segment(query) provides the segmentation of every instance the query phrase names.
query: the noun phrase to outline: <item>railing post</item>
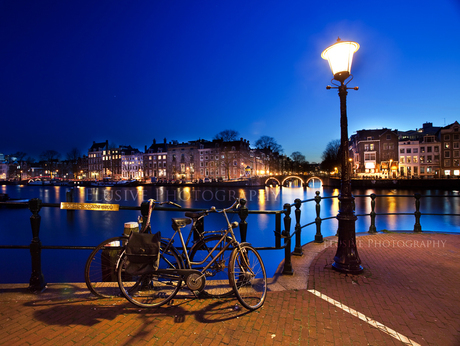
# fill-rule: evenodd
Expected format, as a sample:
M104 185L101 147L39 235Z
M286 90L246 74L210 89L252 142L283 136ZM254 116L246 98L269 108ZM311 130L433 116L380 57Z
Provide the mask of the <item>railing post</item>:
M46 283L41 268L41 252L42 246L41 242L39 238L39 230L40 226L41 216L38 214L41 208L41 200L37 198L34 198L29 201L29 209L32 213L30 219L33 238L30 245L30 249L32 266L32 271L29 283L29 290L36 292L42 292L46 287Z
M73 189L74 191L73 187L71 188L66 190L65 196L66 198L66 202L74 202L73 193Z
M296 237L294 250L292 254L297 256L301 256L303 255L301 241L301 227L300 223L301 213L300 206L301 208L301 200L297 198L294 202L296 210L295 211L295 216L296 220L295 231Z
M286 203L283 207L285 215L284 219L284 223L285 229L282 234L284 238L285 250L285 261L284 265L283 274L289 275L293 275L293 272L291 258L291 239L290 235L291 219L290 215L291 211L291 207L290 204Z
M281 248L281 232L282 234L281 227L281 213L277 213L276 215L275 213L275 247L277 248Z
M413 196L415 196L415 204L416 210L414 214L415 215L415 219L414 232L422 232L422 230L420 222L421 213L420 210L420 202L421 194L417 193Z
M239 225L240 231L241 242L246 242L247 236L247 229L248 225L246 219L248 217L248 213L249 213L248 209L246 206L247 201L244 199L240 199L240 207L238 211L239 217L240 217L240 221Z
M376 215L375 210L375 204L376 194L373 193L370 195L371 199L371 206L370 221L370 225L368 233L375 234L373 233L377 233L375 223L375 219Z
M314 193L316 194L315 198L316 206L315 205L316 211L316 219L315 217L316 229L315 242L318 243L322 243L323 241L323 237L321 233L321 225L322 221L320 215L320 208L321 196L319 195L320 193L321 192L317 191Z

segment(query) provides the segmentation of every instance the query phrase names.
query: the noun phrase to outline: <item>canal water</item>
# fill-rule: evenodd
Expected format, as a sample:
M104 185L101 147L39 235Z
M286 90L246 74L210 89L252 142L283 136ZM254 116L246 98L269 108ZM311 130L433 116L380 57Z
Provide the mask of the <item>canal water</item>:
M280 210L285 203L293 203L296 198L303 200L313 199L317 190L323 198L321 202L321 218L336 216L339 208L338 198L327 198L340 194L337 189L317 185L313 187L270 187L263 188L249 187L245 188L153 186L125 187L121 188L109 187L84 187L71 189L74 202L99 203L111 203L123 206L139 206L142 201L152 198L161 201L171 200L186 208L222 208L230 206L236 197L246 198L249 210ZM137 220L140 211L67 211L54 208L43 207L40 212L41 217L40 238L43 246L95 246L104 240L122 234L124 223ZM449 195L458 195L459 191L423 190L388 190L362 189L352 191L355 196L374 194L387 196L377 198L375 212L380 213L409 213L403 216L377 216L376 223L377 230L413 230L415 221L415 199L411 197L397 198L393 195L405 195L412 196L416 193L431 196L422 198L420 209L422 213L441 214L460 214L460 198L445 198ZM44 249L42 253L42 271L47 282L84 282L84 265L91 250L66 250ZM0 208L0 245L29 245L32 238L29 209ZM31 272L31 257L28 249L0 249L0 259L3 267L0 283L25 283L29 281ZM61 186L41 187L35 186L1 185L0 193L7 193L11 198L20 199L40 198L44 203L57 203L66 201L66 193L70 187ZM251 215L247 218L248 226L247 241L258 247L274 247L275 215ZM451 232L460 232L460 216L421 216L422 231ZM154 231L161 230L163 237L171 235L171 217L183 217L183 211L175 212L153 212L152 223ZM284 256L284 250L263 250L261 253L269 276L273 275ZM302 206L301 226L314 221L316 216L315 202L311 201ZM205 230L222 229L226 226L222 215L212 214L205 218ZM337 220L331 219L322 221L321 228L324 237L335 235L337 230ZM371 210L370 198L356 197L356 214L368 214ZM313 224L302 229L302 245L314 240L317 227ZM370 223L370 216L359 216L356 225L356 232L368 232ZM293 207L291 233L294 229L295 219ZM239 221L238 215L232 214L230 219ZM236 234L240 237L238 228Z

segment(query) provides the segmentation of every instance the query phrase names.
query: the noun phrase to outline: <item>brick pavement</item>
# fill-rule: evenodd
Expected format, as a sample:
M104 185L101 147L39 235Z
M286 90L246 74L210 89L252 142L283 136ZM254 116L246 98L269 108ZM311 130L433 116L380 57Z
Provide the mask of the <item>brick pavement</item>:
M36 295L27 292L26 285L0 285L0 345L165 345L411 345L460 346L460 235L440 234L409 234L392 233L358 237L358 251L365 269L361 275L345 275L332 270L330 266L335 253L335 237L329 237L324 244L309 243L303 247L304 257L293 257L294 277L275 276L270 285L270 291L263 307L253 313L239 307L236 298L218 299L175 299L173 305L152 309L139 309L121 298L109 299L93 299L82 284L51 284L44 293Z

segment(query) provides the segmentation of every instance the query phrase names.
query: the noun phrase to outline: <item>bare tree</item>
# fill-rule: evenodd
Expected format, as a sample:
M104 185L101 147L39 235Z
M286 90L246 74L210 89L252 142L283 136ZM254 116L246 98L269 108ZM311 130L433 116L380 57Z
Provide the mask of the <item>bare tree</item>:
M53 150L44 150L40 155L40 160L45 162L42 163L44 168L49 171L52 178L57 166L57 162L58 162L61 155L57 151Z
M40 160L46 161L50 162L58 160L60 158L61 154L54 150L44 150L40 155Z
M279 154L283 152L282 146L278 144L274 138L269 136L261 136L255 143L256 148L259 149L267 149L274 153Z
M76 164L77 160L81 157L80 151L76 148L72 148L66 155L67 159L73 163L75 162Z
M336 139L329 142L326 147L322 155L323 160L321 164L322 169L329 170L329 171L334 170L334 167L336 167L340 166L341 148L341 144L340 140Z
M291 156L290 156L293 162L293 167L294 171L301 172L302 172L303 169L302 169L306 162L305 157L304 155L297 151L291 154Z
M295 163L302 164L305 162L305 156L299 152L297 151L295 152L293 152L290 157Z
M229 141L233 141L237 140L239 136L239 132L234 130L227 129L227 130L222 131L215 135L214 138L214 139L218 140Z
M69 165L73 174L74 178L77 177L79 169L78 168L79 158L80 160L81 156L80 151L76 148L72 148L66 155L69 162Z
M19 162L23 161L24 158L27 154L24 152L17 152L11 155L10 156L10 157L14 157L17 158L18 163Z

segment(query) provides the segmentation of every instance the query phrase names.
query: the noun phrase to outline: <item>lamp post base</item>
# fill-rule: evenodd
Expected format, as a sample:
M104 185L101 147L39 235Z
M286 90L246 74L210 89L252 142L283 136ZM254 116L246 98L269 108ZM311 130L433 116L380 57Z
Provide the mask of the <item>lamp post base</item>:
M350 195L339 197L342 207L337 217L338 221L338 238L337 251L332 266L334 270L348 274L358 274L363 271L357 249L355 229L355 224L357 217L354 213L353 208L354 202L354 198ZM342 184L342 190L347 193L349 190L349 184Z
M332 268L337 271L348 274L359 274L363 271L363 267L361 265L343 264L342 264L338 262L334 262L332 265Z

